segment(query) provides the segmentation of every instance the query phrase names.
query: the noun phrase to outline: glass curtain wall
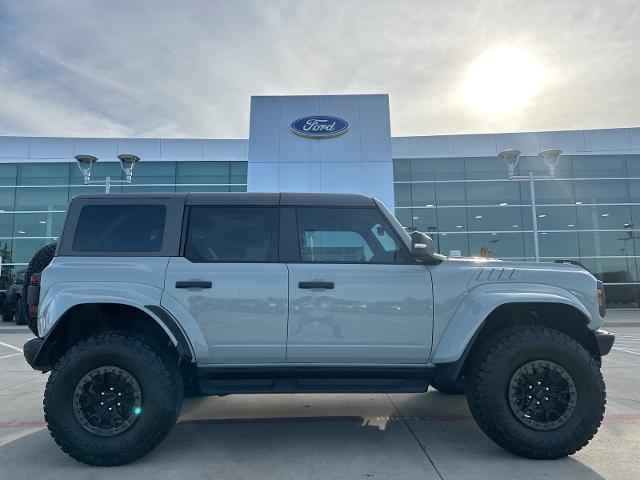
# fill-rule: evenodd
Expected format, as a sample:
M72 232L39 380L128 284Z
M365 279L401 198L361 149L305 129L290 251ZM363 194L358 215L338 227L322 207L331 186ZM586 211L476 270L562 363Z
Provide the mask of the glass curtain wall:
M35 251L44 245L56 241L63 225L66 206L70 198L80 194L104 192L104 186L96 185L84 186L81 173L75 163L0 163L0 253L3 265L0 277L0 288L6 288L11 282L15 273L25 268ZM111 185L111 193L129 192L247 191L247 162L170 162L146 162L142 161L134 169L133 183L129 185ZM119 164L115 162L97 162L92 169L92 179L101 180L108 176L115 180L125 178Z
M580 156L561 156L555 179L538 179L535 184L541 261L570 260L581 264L605 283L609 307L640 307L640 287L637 262L640 257L640 155L584 155ZM405 227L426 232L433 236L438 252L448 255L479 256L522 261L534 261L534 249L531 198L528 180L509 180L503 160L483 158L466 158L394 159L394 179L396 215ZM542 158L522 156L515 175L526 175L531 171L538 175L548 175L548 170Z

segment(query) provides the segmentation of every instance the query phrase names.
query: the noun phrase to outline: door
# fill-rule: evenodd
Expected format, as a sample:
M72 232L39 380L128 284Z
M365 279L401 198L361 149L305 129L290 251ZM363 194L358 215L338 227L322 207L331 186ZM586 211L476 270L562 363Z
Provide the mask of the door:
M197 336L205 342L209 352L209 358L197 358L198 362L223 364L285 362L287 325L288 277L286 264L278 263L279 216L277 207L192 206L189 211L184 256L170 259L167 271L162 304L186 325L200 330Z
M289 263L289 317L287 351L287 362L411 364L425 364L429 355L432 338L433 304L430 272L424 265L416 264L377 208L299 207L296 211L299 252L299 262Z

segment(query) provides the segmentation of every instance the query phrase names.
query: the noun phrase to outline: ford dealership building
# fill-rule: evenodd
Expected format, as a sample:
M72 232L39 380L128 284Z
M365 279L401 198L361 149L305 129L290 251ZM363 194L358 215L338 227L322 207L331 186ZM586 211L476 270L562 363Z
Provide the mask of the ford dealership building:
M104 191L104 185L86 185L73 157L86 153L100 158L92 168L91 180L124 178L117 156L124 153L140 156L131 185L111 185L111 192L188 191L282 191L357 192L377 196L391 208L404 226L432 234L437 250L444 254L481 256L530 261L568 260L578 262L605 282L610 307L640 307L638 264L640 260L640 128L577 131L402 137L390 137L388 96L382 95L252 97L249 140L94 138L45 138L0 136L0 253L2 257L2 289L40 246L55 241L60 232L68 199L78 194ZM522 152L512 180L499 153L515 149ZM540 152L552 149L562 150L552 179ZM534 200L531 191L530 171L534 173Z

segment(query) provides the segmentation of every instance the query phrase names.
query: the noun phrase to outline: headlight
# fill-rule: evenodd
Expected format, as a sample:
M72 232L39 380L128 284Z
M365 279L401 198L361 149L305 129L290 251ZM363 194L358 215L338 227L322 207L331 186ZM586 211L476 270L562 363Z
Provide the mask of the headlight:
M603 282L599 281L597 283L597 300L599 309L599 313L601 317L605 317L606 313L606 297Z

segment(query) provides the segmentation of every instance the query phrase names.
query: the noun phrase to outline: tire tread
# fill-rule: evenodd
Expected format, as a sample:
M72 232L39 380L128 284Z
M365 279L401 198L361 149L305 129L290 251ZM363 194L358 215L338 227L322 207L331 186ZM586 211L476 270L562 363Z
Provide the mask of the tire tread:
M547 327L531 326L509 328L489 338L474 356L470 375L467 376L467 399L471 412L481 429L493 440L507 450L522 456L535 459L554 459L571 455L587 445L596 433L603 419L606 400L606 389L599 366L585 348L577 341L564 333ZM500 410L492 407L490 380L497 365L504 360L513 349L526 347L534 342L539 345L549 345L560 346L578 357L586 366L600 401L600 406L594 406L594 415L589 418L583 418L571 432L563 437L556 435L549 435L549 440L540 440L531 435L523 435L519 429L509 428L510 422L518 420L506 418L500 414Z

